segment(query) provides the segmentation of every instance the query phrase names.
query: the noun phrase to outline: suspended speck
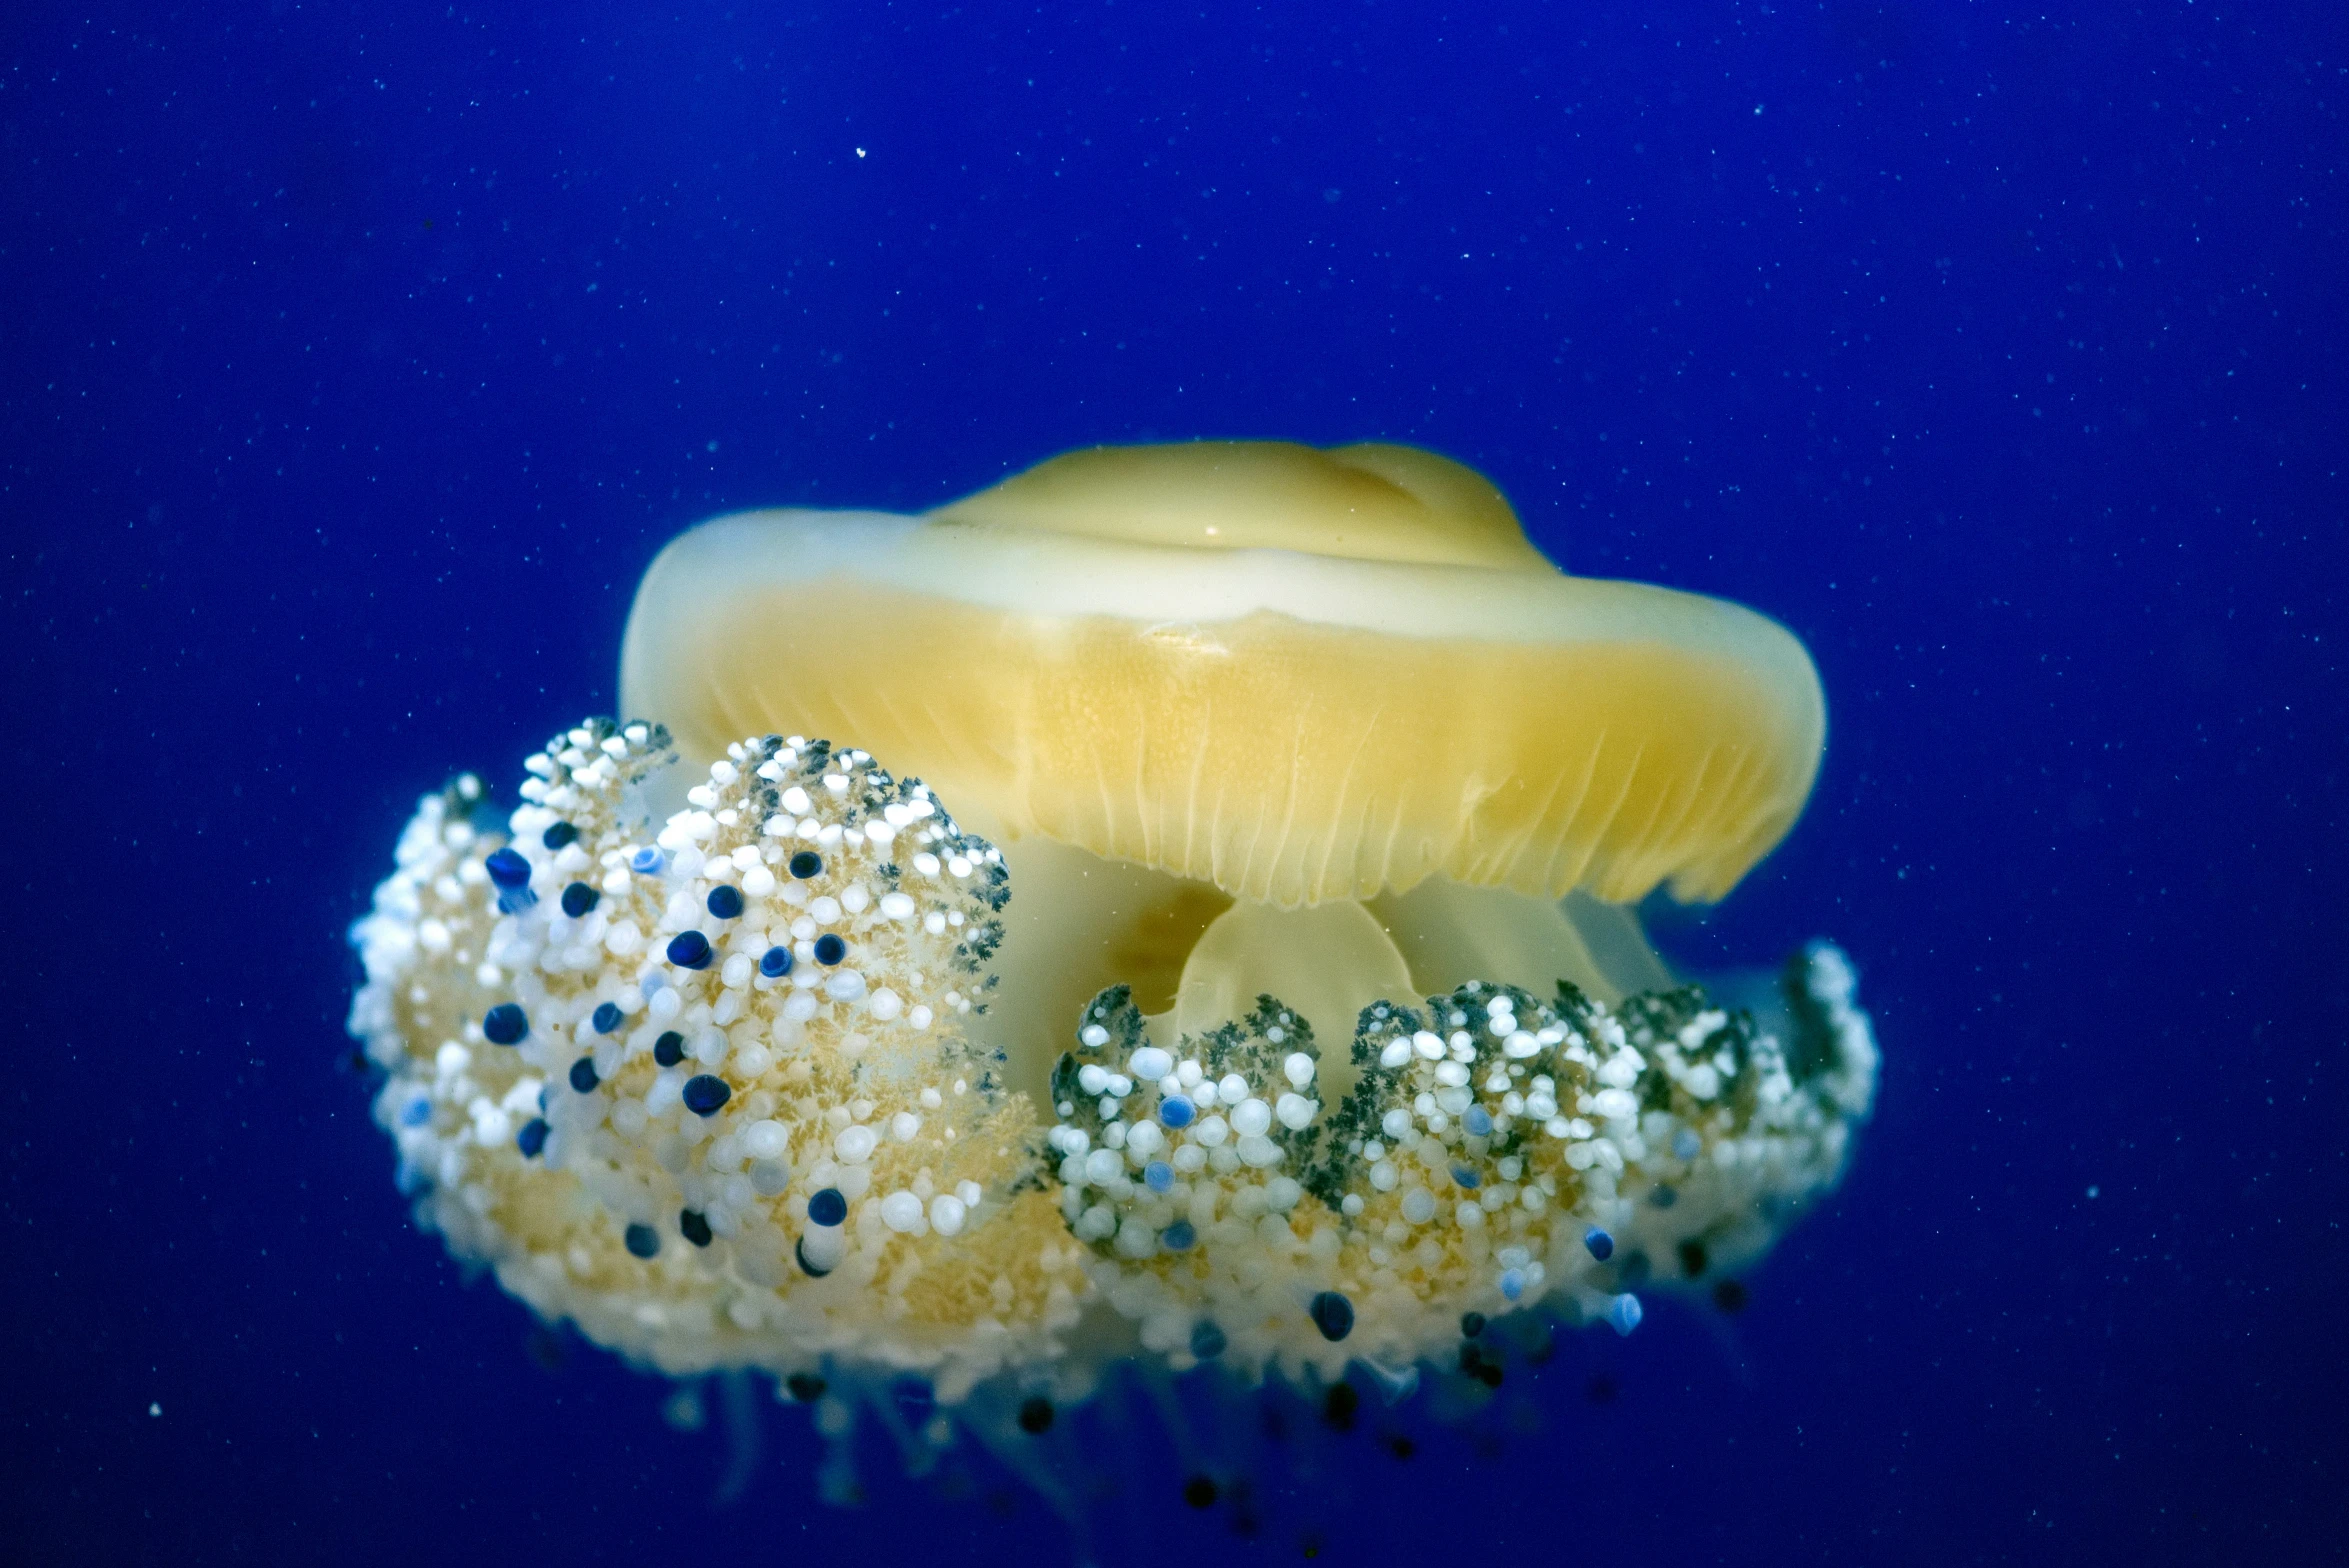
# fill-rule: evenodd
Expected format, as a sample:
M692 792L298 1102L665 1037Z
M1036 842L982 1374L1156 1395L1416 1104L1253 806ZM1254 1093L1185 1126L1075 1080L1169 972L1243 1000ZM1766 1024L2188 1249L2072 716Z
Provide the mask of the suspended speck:
M1359 1406L1359 1394L1350 1383L1340 1382L1328 1387L1323 1400L1323 1421L1333 1430L1343 1432L1353 1430Z

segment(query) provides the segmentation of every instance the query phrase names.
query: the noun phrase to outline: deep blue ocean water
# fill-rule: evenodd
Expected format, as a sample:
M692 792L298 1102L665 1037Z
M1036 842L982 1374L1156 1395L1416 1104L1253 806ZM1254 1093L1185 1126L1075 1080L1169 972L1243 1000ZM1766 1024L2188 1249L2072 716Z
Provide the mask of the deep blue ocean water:
M1850 948L1886 1052L1879 1111L1845 1183L1758 1272L1736 1318L1659 1304L1635 1337L1578 1333L1476 1433L1427 1428L1410 1464L1340 1444L1327 1493L1265 1475L1267 1525L1253 1541L1181 1506L1148 1431L1098 1539L1112 1562L1296 1561L1305 1527L1333 1562L1941 1563L2338 1561L2349 1548L2349 1243L2344 464L2349 461L2349 13L2336 3L1595 5L414 7L278 2L263 8L11 6L0 20L0 505L10 1029L0 1124L0 1560L20 1562L1062 1561L1060 1525L997 1476L954 1502L868 1458L866 1509L816 1503L805 1415L773 1409L747 1495L715 1507L728 1441L662 1423L663 1385L558 1339L410 1226L341 1031L356 966L342 942L417 795L466 765L502 780L551 730L613 703L618 632L637 575L667 536L715 511L776 502L922 508L1072 445L1210 435L1420 442L1484 469L1570 569L1717 592L1778 616L1810 645L1830 694L1830 747L1808 816L1725 906L1659 926L1692 965L1767 961L1813 933Z

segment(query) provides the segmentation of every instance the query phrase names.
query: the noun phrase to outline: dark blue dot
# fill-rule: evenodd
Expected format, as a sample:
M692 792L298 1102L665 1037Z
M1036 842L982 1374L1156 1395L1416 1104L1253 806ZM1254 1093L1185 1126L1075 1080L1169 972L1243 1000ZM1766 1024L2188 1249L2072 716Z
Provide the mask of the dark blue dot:
M679 1217L679 1229L684 1238L697 1248L707 1248L712 1242L712 1232L706 1217L698 1211L688 1208L682 1210Z
M706 898L706 907L713 916L720 919L733 919L740 915L744 906L744 899L740 890L732 885L723 884L712 888Z
M433 1112L432 1102L427 1098L420 1096L407 1104L400 1116L401 1124L408 1127L420 1126L431 1120Z
M1192 1356L1202 1360L1211 1360L1221 1355L1227 1347L1227 1336L1214 1322L1202 1320L1194 1325L1190 1335L1189 1346Z
M1177 1095L1161 1100L1158 1109L1158 1115L1161 1122L1170 1129L1180 1129L1191 1124L1196 1116L1196 1107L1194 1102L1186 1096Z
M846 957L847 945L844 939L835 933L827 933L815 939L814 956L818 962L829 966L838 964Z
M596 1033L608 1035L617 1030L624 1021L624 1014L618 1004L608 1001L597 1006L592 1015L591 1022Z
M1487 1136L1491 1134L1494 1124L1491 1115L1482 1106L1471 1106L1463 1115L1463 1128L1470 1136Z
M1595 1226L1585 1231L1584 1244L1589 1253L1596 1261L1605 1262L1611 1257L1614 1249L1614 1240L1608 1232Z
M1190 1222L1179 1220L1169 1225L1160 1235L1160 1243L1167 1251L1178 1252L1188 1251L1196 1242L1196 1231Z
M1463 1314L1460 1325L1462 1336L1468 1339L1476 1339L1481 1335L1486 1325L1486 1318L1480 1313L1471 1311Z
M828 1227L840 1225L846 1217L846 1199L837 1189L827 1187L812 1195L808 1203L808 1219L812 1224Z
M1310 1316L1325 1340L1335 1342L1344 1340L1350 1333L1354 1323L1354 1309L1346 1296L1336 1291L1323 1291L1313 1296L1309 1309Z
M788 869L793 877L802 880L809 880L820 874L823 868L822 856L813 851L804 850L794 854L791 858Z
M811 1278L823 1278L832 1270L814 1266L806 1257L804 1237L795 1246L795 1256L803 1272Z
M1467 1190L1474 1190L1480 1186L1481 1178L1478 1172L1465 1164L1455 1163L1450 1168L1451 1177L1458 1186Z
M678 935L669 942L666 951L668 962L690 970L706 969L712 958L712 951L709 941L701 932L689 930Z
M520 1129L516 1141L518 1149L525 1158L536 1158L542 1152L549 1134L549 1124L542 1118L533 1118Z
M564 914L574 919L582 918L597 906L600 895L594 887L582 882L575 882L566 886L561 896L560 906Z
M723 1079L711 1074L699 1074L688 1080L683 1090L683 1101L688 1109L705 1118L714 1114L725 1105L731 1096L731 1088Z
M542 843L549 851L558 851L572 844L579 836L578 827L567 821L559 821L546 828L542 835Z
M778 979L789 975L793 967L793 955L788 947L778 945L769 948L760 959L759 968L762 975L770 979Z
M663 1067L677 1066L683 1056L683 1036L675 1031L665 1031L655 1041L653 1052L656 1063Z
M582 1056L574 1063L569 1072L569 1082L575 1091L582 1094L593 1093L599 1085L600 1079L591 1057Z
M639 1223L632 1223L625 1228L624 1243L628 1251L637 1258L649 1260L658 1254L661 1239L651 1226Z
M531 876L531 868L526 858L510 847L502 847L485 857L484 867L494 885L502 890L511 891L527 886Z
M517 1046L528 1034L529 1028L525 1011L516 1003L503 1003L492 1007L484 1016L482 1026L484 1037L491 1043L503 1046Z

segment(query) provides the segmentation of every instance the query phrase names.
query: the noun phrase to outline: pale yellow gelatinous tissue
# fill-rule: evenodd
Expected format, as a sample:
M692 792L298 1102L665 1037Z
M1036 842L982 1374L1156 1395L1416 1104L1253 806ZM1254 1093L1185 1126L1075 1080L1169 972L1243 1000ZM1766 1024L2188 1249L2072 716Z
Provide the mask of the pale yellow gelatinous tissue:
M1405 446L1207 442L1071 452L926 516L770 510L721 518L684 534L659 556L641 586L623 647L623 706L663 718L689 756L760 731L845 736L928 783L1003 850L1024 895L1009 917L1001 1043L1021 1058L1021 1033L1041 1026L1057 1048L1061 1021L1102 986L1127 981L1149 1013L1170 1004L1192 943L1231 900L1283 911L1347 900L1364 904L1381 930L1346 938L1323 919L1297 961L1262 976L1281 995L1333 962L1360 974L1356 1004L1392 988L1395 947L1422 993L1475 976L1545 988L1561 976L1606 999L1665 980L1620 906L1666 882L1682 899L1718 899L1789 829L1814 781L1824 737L1824 700L1808 655L1780 625L1733 604L1647 585L1566 576L1530 544L1500 492L1468 468Z

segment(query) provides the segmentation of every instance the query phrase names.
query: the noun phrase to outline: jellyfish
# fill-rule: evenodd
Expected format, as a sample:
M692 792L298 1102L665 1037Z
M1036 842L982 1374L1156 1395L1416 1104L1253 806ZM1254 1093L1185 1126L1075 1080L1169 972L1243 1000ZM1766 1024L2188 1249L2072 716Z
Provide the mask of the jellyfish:
M525 760L518 807L500 816L473 774L422 800L354 938L365 972L349 1025L384 1078L374 1101L420 1221L542 1316L671 1378L763 1376L837 1441L826 1491L852 1496L846 1448L860 1420L888 1426L916 1471L967 1441L989 1450L1069 1513L1082 1511L1043 1445L1118 1378L1306 1389L1351 1414L1356 1389L1399 1402L1429 1375L1493 1379L1476 1346L1487 1325L1531 1317L1634 1331L1646 1296L1726 1290L1842 1172L1873 1098L1878 1052L1845 955L1813 941L1750 1006L1719 1005L1653 951L1632 908L1660 886L1682 901L1718 900L1788 831L1812 786L1824 741L1824 697L1801 644L1761 614L1684 592L1566 575L1531 545L1502 494L1469 468L1406 447L1211 442L1073 452L927 515L767 510L713 520L669 544L639 587L621 654L625 720L588 719Z

